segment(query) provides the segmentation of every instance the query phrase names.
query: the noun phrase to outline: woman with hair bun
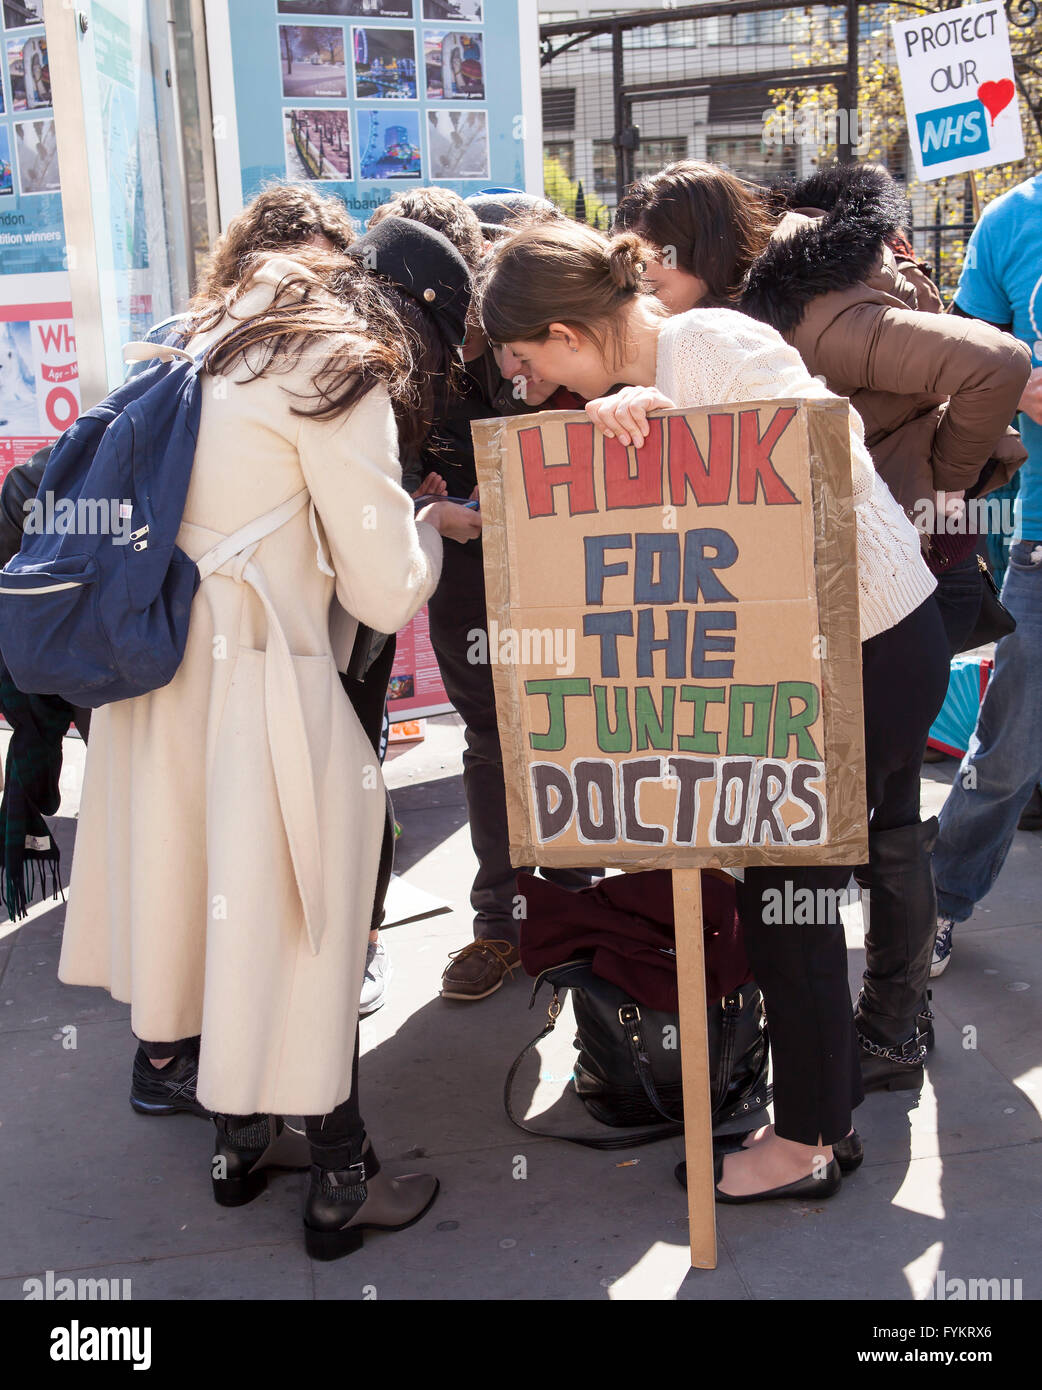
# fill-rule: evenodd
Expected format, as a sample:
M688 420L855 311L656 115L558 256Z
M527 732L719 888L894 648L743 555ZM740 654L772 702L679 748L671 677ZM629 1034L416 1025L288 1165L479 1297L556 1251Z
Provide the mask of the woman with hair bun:
M906 214L906 196L886 171L875 165L831 166L772 196L712 164L684 160L636 183L619 206L615 225L637 232L652 247L644 284L673 314L708 305L729 306L771 325L798 351L808 371L850 402L860 417L875 466L898 503L922 530L927 564L938 580L935 595L952 655L968 645L980 612L983 587L963 496L980 496L1006 482L1027 455L1009 425L1031 367L1025 346L990 324L923 310L926 301L901 272L888 243ZM933 1031L927 988L934 935L941 969L951 945L938 920L931 856L939 828L935 817L921 820L919 776L931 720L912 726L912 709L895 715L908 756L884 805L874 809L869 836L869 863L858 870L858 881L872 896L866 925L864 986L856 1008L865 1089L920 1089Z
M774 329L727 308L698 309L672 316L660 302L642 292L649 251L632 232L607 239L589 228L570 224L524 230L496 247L482 276L480 306L485 331L538 375L561 382L587 399L587 414L608 437L639 448L648 435L648 410L770 399L836 399ZM852 867L747 868L737 894L750 963L764 994L771 1027L776 1123L748 1139L745 1147L719 1161L717 1199L726 1203L833 1194L839 1187L841 1161L848 1170L861 1162L860 1142L851 1127L851 1114L864 1095L848 984L845 940L835 901L852 874ZM892 782L908 759L907 729L932 720L945 697L948 657L943 627L931 595L936 583L921 555L918 535L873 468L858 415L850 410L850 436L858 560L869 808L876 808L904 790ZM813 925L763 923L762 904L783 899L786 881L828 907ZM892 680L895 668L905 673L904 685Z

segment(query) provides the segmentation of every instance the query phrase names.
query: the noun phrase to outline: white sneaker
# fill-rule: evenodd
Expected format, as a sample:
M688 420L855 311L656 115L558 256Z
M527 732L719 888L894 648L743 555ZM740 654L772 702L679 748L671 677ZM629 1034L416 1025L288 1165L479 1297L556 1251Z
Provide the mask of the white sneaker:
M390 959L381 939L374 943L370 941L367 946L366 965L360 998L359 1017L367 1017L385 1004L387 987L392 971Z
M937 978L942 974L949 964L953 947L953 931L956 924L953 918L939 918L930 971L930 978Z

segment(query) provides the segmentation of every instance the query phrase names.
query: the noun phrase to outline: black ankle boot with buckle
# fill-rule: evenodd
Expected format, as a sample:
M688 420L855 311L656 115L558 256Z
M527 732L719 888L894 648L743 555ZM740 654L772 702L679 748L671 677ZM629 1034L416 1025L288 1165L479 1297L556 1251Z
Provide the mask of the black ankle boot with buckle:
M438 1178L425 1174L412 1174L393 1179L384 1172L367 1137L360 1156L355 1162L335 1168L312 1164L304 1215L306 1252L314 1259L328 1261L343 1257L362 1247L364 1230L400 1231L419 1220L431 1206L439 1190ZM313 1156L322 1159L321 1150L312 1145Z
M255 1114L250 1116L213 1115L217 1136L211 1171L214 1199L222 1206L241 1206L251 1201L266 1189L269 1170L300 1170L309 1166L310 1152L305 1135L288 1127L280 1115Z
M919 1030L899 1044L890 1045L876 1042L864 1034L859 1028L857 1033L861 1056L862 1081L866 1094L878 1090L921 1090L924 1080L923 1068L928 1051Z

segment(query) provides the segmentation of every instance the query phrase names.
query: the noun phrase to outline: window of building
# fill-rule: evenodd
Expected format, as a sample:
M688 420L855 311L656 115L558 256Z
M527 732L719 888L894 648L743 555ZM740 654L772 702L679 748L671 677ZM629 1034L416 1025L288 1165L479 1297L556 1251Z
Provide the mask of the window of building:
M739 176L755 182L769 182L796 170L796 147L790 144L765 144L758 135L710 137L707 141L707 159L712 163L723 165Z
M616 160L613 142L609 139L597 139L592 142L594 191L600 198L614 202L616 189Z
M687 137L670 137L672 138L644 139L635 153L634 166L635 177L641 177L656 173L667 165L687 158Z
M570 180L575 177L575 154L574 141L546 141L543 145L544 157L556 160Z
M563 88L547 89L542 90L543 129L570 130L575 128L576 98L576 88Z

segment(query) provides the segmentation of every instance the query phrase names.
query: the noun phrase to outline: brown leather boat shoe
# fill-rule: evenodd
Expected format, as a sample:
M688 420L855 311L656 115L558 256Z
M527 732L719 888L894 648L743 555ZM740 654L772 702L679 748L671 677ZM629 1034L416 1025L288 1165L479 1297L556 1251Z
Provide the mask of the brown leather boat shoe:
M506 976L512 976L520 963L519 949L509 941L481 938L450 954L450 962L443 973L441 995L448 999L471 1001L486 997L500 988Z

